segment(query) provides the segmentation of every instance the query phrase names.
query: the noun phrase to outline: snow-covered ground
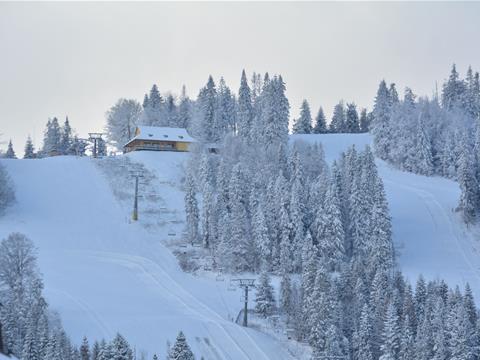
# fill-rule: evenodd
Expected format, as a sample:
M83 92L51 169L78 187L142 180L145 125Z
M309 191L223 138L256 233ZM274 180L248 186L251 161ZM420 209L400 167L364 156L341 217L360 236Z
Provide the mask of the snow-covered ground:
M460 195L460 189L456 182L438 177L427 177L404 172L395 169L383 161L377 159L377 165L385 186L392 218L393 236L396 247L399 266L410 281L415 282L421 273L428 279L444 278L451 286L458 285L463 288L467 282L472 286L478 304L480 304L480 246L477 228L467 228L454 211ZM337 158L338 154L354 144L358 149L362 149L368 144L372 144L372 137L367 134L328 134L324 135L293 135L292 139L301 139L311 143L320 141L323 145L327 161L331 162Z
M236 325L228 319L236 317L242 306L240 292L227 291L227 283L205 277L199 278L182 272L170 250L162 245L171 228L167 225L154 232L129 220L130 210L115 198L109 183L95 161L87 158L56 157L39 160L4 160L5 164L16 186L17 202L0 221L0 236L4 237L12 231L21 231L31 237L39 248L39 263L45 279L45 293L52 308L60 312L67 331L77 343L85 335L91 339L112 338L118 330L136 347L137 351L143 350L163 356L166 352L166 339L174 340L179 330L183 330L196 355L209 359L292 359L286 345L263 333ZM188 154L170 153L146 153L132 154L133 159L153 168L159 182L168 178L169 183L163 182L158 194L170 207L166 215L171 216L182 203L182 197L175 184L181 176L181 166Z
M182 272L170 250L163 245L179 238L184 219L181 187L182 167L189 154L161 152L143 152L127 155L130 159L112 181L107 179L112 163L85 158L59 157L36 160L2 160L16 185L17 202L0 220L0 238L13 231L21 231L31 237L39 248L39 263L44 274L46 295L52 307L60 312L68 332L77 343L84 334L91 339L110 338L119 330L138 349L164 356L167 339L174 340L178 331L183 329L195 353L208 359L288 359L293 357L287 348L294 349L294 344L282 343L270 336L251 329L245 329L231 322L242 307L240 292L227 291L228 281L216 281L214 276L195 276ZM383 162L378 160L379 171L385 183L393 221L394 240L399 253L399 266L413 282L421 272L428 278L443 277L452 285L470 283L478 301L480 293L478 244L474 236L474 229L466 229L452 210L456 205L459 195L458 185L452 181L409 174L393 169ZM329 163L354 143L359 149L372 142L370 135L330 135L292 136L311 142L322 141ZM141 163L149 175L144 191L145 198L140 199L140 222L130 222L132 181L127 177L132 163ZM126 188L125 193L111 191L120 188ZM124 161L120 157L111 161Z

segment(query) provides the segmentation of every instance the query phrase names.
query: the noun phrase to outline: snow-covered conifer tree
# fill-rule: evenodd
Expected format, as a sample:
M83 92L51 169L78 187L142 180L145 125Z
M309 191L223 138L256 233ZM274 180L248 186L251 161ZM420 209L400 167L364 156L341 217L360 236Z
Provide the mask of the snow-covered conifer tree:
M177 121L178 127L188 129L190 128L192 116L192 102L187 95L185 85L183 85L179 103L178 108Z
M133 360L133 353L128 343L124 337L121 334L117 333L111 344L112 359L115 360Z
M383 343L381 347L381 353L380 360L393 360L397 359L398 354L400 346L400 333L399 328L397 311L392 303L390 303L387 309L384 326L383 335Z
M80 356L81 360L91 360L89 342L88 344L88 339L85 337L84 337L81 344L79 349L80 351Z
M300 116L295 122L293 126L293 133L298 134L310 134L312 131L312 119L309 105L307 101L308 100L303 100L301 107Z
M369 119L368 118L367 111L364 107L361 111L360 115L359 124L360 128L360 132L368 132L370 127Z
M315 124L312 130L313 134L327 133L328 131L326 122L326 118L322 107L320 107L316 117L315 120Z
M360 127L358 114L355 103L347 103L346 107L345 118L345 132L352 133L356 133L360 132Z
M371 129L374 136L374 144L375 150L378 156L383 159L387 159L390 151L390 139L389 135L390 131L390 120L391 110L390 95L385 81L383 79L380 83L375 100L373 112L373 122L371 125Z
M190 348L188 344L185 336L182 331L180 331L172 348L171 348L167 357L168 360L194 360L194 355Z
M30 159L35 158L35 155L34 148L32 140L30 136L28 136L25 146L24 155L24 159Z
M259 283L256 287L255 307L255 311L261 316L265 318L273 314L276 306L275 303L274 291L271 281L270 277L266 271L263 271L258 279Z
M8 147L6 152L5 153L5 158L10 159L16 159L16 155L14 151L12 141L10 140L8 144Z
M343 101L341 101L336 105L335 105L332 118L330 125L330 132L338 133L345 132L346 128L345 127L346 116L345 111L345 107Z
M195 182L192 174L189 172L187 175L185 187L185 207L186 215L187 229L189 241L193 244L199 242L199 214L198 203L196 197L196 191Z
M237 117L238 129L236 129L239 136L245 139L249 139L252 135L253 127L253 109L252 104L251 91L247 81L245 70L242 71L238 100Z
M69 154L70 146L71 148L72 136L72 130L67 116L63 126L62 127L60 131L61 132L60 137L59 152L64 155L65 155Z

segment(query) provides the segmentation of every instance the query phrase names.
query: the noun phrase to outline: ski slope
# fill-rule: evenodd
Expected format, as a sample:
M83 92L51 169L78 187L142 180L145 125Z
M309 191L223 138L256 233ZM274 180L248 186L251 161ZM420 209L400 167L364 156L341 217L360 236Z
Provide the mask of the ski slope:
M462 289L468 281L473 291L478 304L480 302L480 246L477 228L467 228L454 210L459 202L460 190L456 182L438 177L427 177L404 172L395 169L383 161L377 159L378 170L384 182L392 219L393 235L399 267L409 280L414 283L421 273L428 279L444 278L451 286L459 285ZM338 154L354 144L359 150L372 143L370 134L325 134L321 135L292 135L292 141L300 139L309 143L322 142L327 161L331 163L338 158Z
M144 216L148 199L140 199L140 222L130 222L131 202L114 196L111 184L102 168L101 160L70 157L59 157L36 160L2 160L15 184L17 201L0 220L0 238L15 230L26 233L39 247L39 264L45 278L45 294L52 308L60 311L66 330L77 343L85 334L89 339L110 338L119 330L137 350L161 356L165 355L167 338L172 342L180 329L184 330L195 354L206 359L289 359L301 357L292 354L288 342L280 342L269 335L240 327L231 321L242 307L240 292L228 292L226 282L216 282L214 276L195 276L182 272L170 250L163 245L171 240L168 233L172 231L178 233L183 226L183 195L180 185L187 154L162 152L142 152L128 155L132 162L140 163L155 176L151 186L165 211ZM475 229L467 229L452 210L456 205L460 193L457 183L448 180L414 175L393 169L382 161L377 161L379 171L384 181L390 206L399 266L412 282L421 274L429 279L444 278L452 285L470 283L477 299L480 299L480 258ZM291 138L322 143L329 163L354 143L359 149L372 142L367 134L329 134L325 135L295 135ZM134 187L128 180L113 179L121 187ZM152 219L163 220L153 225Z
M147 231L141 224L129 222L130 209L126 209L114 196L106 178L97 165L98 160L70 157L56 157L38 160L2 160L15 184L17 201L0 220L0 238L14 231L24 232L33 240L39 249L39 264L45 278L45 294L51 306L61 314L66 330L75 342L79 343L85 334L89 339L112 338L119 330L136 349L138 355L142 351L148 352L150 358L155 352L162 358L166 353L166 340L174 341L179 330L183 330L196 356L211 359L294 359L283 344L266 334L239 326L228 320L237 315L242 306L240 292L228 292L225 284L206 277L198 278L182 272L170 250L162 245L169 226L160 227L158 231ZM159 195L174 208L182 205L181 193L175 185L181 176L181 168L187 154L171 153L143 153L132 155L136 161L144 160L146 164L156 168L161 179L169 178L159 190ZM176 214L172 208L169 214Z

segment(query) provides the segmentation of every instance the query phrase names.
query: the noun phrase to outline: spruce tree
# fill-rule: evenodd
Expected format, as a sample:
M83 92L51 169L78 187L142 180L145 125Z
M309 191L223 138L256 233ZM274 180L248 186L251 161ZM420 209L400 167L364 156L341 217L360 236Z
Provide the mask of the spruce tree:
M371 129L374 136L374 145L376 154L382 159L388 159L390 150L390 126L391 104L389 91L384 80L382 80L379 86L375 100L373 112L373 122L371 125Z
M128 343L124 337L121 334L117 333L111 344L112 360L133 360L133 353Z
M35 158L34 148L33 143L30 136L28 136L26 144L25 143L24 159L31 159Z
M198 243L199 239L199 212L198 205L196 197L196 189L194 179L192 174L187 173L185 194L185 206L186 216L187 230L189 241L193 244Z
M461 154L458 175L458 181L460 186L461 192L458 208L461 212L463 218L466 223L471 223L475 220L480 196L478 182L475 176L473 158L466 148L465 146Z
M345 132L352 133L356 133L360 132L360 127L358 114L355 103L347 103L346 107L345 120Z
M84 337L80 346L80 356L81 360L91 360L89 342L88 344L88 339L85 337ZM96 359L91 359L94 360Z
M60 131L61 132L60 137L59 152L64 155L70 154L69 153L69 151L71 147L72 139L72 130L69 123L68 116L67 116L64 124Z
M293 126L293 133L298 134L310 134L312 131L312 119L309 105L307 101L308 100L303 100L301 107L300 116L296 121L294 125Z
M247 81L245 70L242 70L241 78L238 101L237 116L238 127L236 130L239 136L247 140L253 136L252 132L253 120L253 109L252 104L251 91Z
M12 141L10 140L8 144L8 146L7 150L5 154L5 158L10 159L16 159L16 155L13 149Z
M256 288L255 307L255 311L261 316L266 318L274 313L275 307L275 302L274 291L273 287L271 283L270 277L266 271L263 271L258 279L259 283Z
M369 131L370 123L369 125L369 120L367 115L367 111L364 107L361 111L359 122L360 130L360 132L364 133Z
M390 303L387 309L384 326L383 337L383 343L381 347L381 353L380 360L396 360L397 356L400 346L400 341L399 337L400 333L398 324L398 320L397 311L392 303Z
M330 132L337 133L347 132L346 131L346 123L345 125L346 120L345 107L343 101L340 101L334 108L334 110L331 123L330 124Z
M173 346L170 351L168 355L168 359L171 360L194 360L194 356L192 352L182 331L180 331Z
M326 118L322 107L320 107L320 108L315 119L315 123L314 127L312 131L314 134L327 133L328 131L326 122Z

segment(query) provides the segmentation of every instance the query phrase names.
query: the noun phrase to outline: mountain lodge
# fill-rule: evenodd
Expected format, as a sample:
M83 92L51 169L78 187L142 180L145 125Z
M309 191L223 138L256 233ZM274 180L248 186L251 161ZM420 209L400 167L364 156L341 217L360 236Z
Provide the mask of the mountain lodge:
M191 137L184 128L159 127L153 126L136 126L135 135L124 147L124 151L125 153L133 151L147 150L156 151L175 151L184 152L188 151L191 143L195 143L197 141Z

